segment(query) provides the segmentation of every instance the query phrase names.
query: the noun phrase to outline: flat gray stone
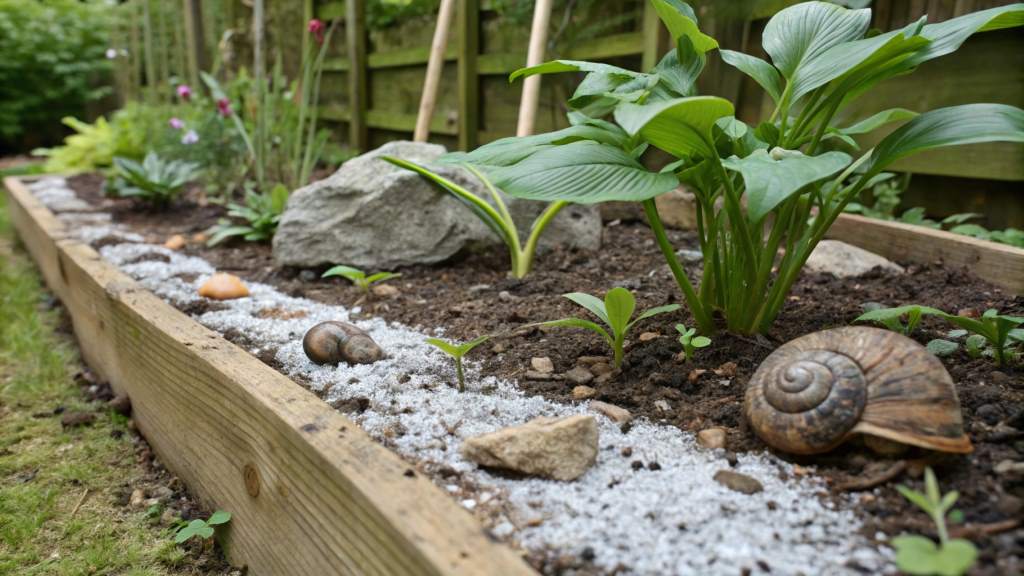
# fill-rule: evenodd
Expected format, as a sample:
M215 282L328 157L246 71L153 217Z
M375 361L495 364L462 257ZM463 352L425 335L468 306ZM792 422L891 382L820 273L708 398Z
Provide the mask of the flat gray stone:
M479 465L516 471L524 474L566 481L574 480L583 474L595 463L598 447L598 427L595 419L590 416L575 415L559 418L538 417L524 424L469 438L464 441L461 448L463 456Z
M904 272L903 268L883 257L858 247L836 240L822 240L815 248L806 263L806 269L814 272L829 273L839 278L856 277L864 274L878 267L889 273L900 274Z

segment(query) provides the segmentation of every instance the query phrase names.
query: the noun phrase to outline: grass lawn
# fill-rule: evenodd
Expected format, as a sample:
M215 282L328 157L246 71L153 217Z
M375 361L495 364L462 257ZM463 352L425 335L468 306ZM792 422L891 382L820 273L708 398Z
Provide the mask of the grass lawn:
M159 511L131 509L123 504L124 487L146 473L137 461L127 419L97 403L88 403L72 377L80 368L74 341L56 331L60 313L46 304L47 296L29 257L16 245L3 196L0 192L0 575L82 575L86 574L149 575L210 573L194 554L173 544L168 523L159 520ZM82 411L96 414L93 425L63 429L58 407L67 412Z

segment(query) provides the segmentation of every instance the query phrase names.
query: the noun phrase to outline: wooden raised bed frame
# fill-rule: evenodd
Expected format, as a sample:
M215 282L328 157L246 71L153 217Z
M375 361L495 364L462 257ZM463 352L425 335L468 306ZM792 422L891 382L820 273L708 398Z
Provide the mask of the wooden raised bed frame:
M119 392L129 394L136 424L162 461L203 500L234 515L222 541L230 561L255 575L404 574L535 574L513 549L490 540L477 521L432 482L312 393L153 295L99 256L91 247L69 238L63 224L29 192L21 179L4 178L12 222L51 290L60 298L70 315L84 361Z
M233 565L248 565L251 574L485 574L518 575L535 574L513 549L490 540L475 519L397 455L375 442L358 426L299 385L153 295L99 256L92 248L68 237L64 225L29 192L21 178L4 178L12 222L51 289L69 311L85 362L118 391L130 395L135 423L164 463L204 500L234 515L222 542ZM829 235L892 258L924 262L943 260L953 266L968 266L979 276L1014 293L1024 293L1024 250L931 229L842 215ZM691 218L685 203L673 202L661 207L666 222L679 223Z

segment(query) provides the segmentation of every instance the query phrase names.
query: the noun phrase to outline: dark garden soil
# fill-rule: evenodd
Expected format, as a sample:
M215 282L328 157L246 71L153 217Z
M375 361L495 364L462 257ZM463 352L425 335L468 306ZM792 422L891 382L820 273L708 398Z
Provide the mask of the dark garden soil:
M535 271L524 281L507 278L507 252L497 248L465 256L441 266L415 266L401 269L402 277L391 282L397 293L367 298L341 278L320 280L320 270L284 269L273 264L269 246L236 244L209 249L196 237L216 222L223 209L186 200L161 212L143 210L129 201L103 199L99 175L81 175L69 181L82 197L109 210L115 218L156 243L178 233L191 240L184 250L247 280L273 284L286 293L350 307L361 301L365 313L423 328L443 327L451 338L467 339L484 334L502 335L473 353L491 375L518 380L524 391L571 403L576 383L563 374L609 353L596 336L576 330L523 328L523 324L581 314L582 310L558 295L574 291L602 294L613 286L629 287L637 296L639 309L682 300L648 229L642 222L607 222L604 231L604 248L600 254L562 250L538 255ZM741 408L746 383L760 362L779 344L817 330L848 325L869 301L891 306L918 303L970 316L994 307L1004 313L1024 315L1024 298L1010 295L960 269L935 264L907 265L908 274L894 276L875 271L854 279L836 279L829 275L805 273L795 286L774 328L764 337L742 337L721 332L691 363L681 363L673 324L692 321L684 309L671 318L660 317L642 322L632 335L621 374L605 382L591 381L597 399L626 408L635 415L695 432L714 426L726 428L729 459L737 452L767 449L747 427ZM828 481L835 494L855 493L867 538L906 532L936 535L926 515L906 502L894 488L900 482L920 488L923 467L933 465L943 490L959 490L963 520L950 530L977 543L982 557L974 574L1004 574L1019 570L1024 553L1024 476L1019 469L1024 451L1024 367L998 367L989 359L972 359L960 351L942 360L957 385L966 430L976 450L968 456L945 455L914 449L888 458L871 451L856 439L827 455L788 459L798 464L798 473L811 466ZM948 326L927 318L914 336L922 344L947 332ZM529 374L532 357L550 357L556 370L544 380ZM677 248L692 247L694 235L675 231L672 238ZM691 263L689 273L700 271Z

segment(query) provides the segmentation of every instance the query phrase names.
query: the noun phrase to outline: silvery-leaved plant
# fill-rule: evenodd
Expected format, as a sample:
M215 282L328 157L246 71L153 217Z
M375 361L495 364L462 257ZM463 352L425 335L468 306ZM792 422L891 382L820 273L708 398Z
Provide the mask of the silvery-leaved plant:
M625 288L617 287L608 291L603 300L585 293L567 293L564 297L588 310L604 323L608 330L593 321L577 318L567 318L539 323L545 326L582 328L598 334L613 349L614 367L619 368L623 361L625 336L637 322L661 314L677 310L681 307L675 304L660 306L648 309L633 319L636 303L633 294Z
M804 2L775 13L763 30L762 45L772 61L718 47L717 40L701 32L695 12L681 0L650 0L676 44L651 71L639 72L607 64L560 59L513 72L512 80L536 74L568 72L585 74L568 103L570 127L546 134L498 140L468 153L451 154L446 160L474 165L508 195L528 199L589 204L614 200L641 202L657 242L703 335L716 331L713 313L720 312L730 330L742 333L761 333L773 324L806 260L846 205L885 176L883 170L901 157L940 147L992 141L1024 142L1024 110L1004 104L968 104L923 112L892 108L852 122L845 120L844 109L883 80L910 73L920 64L955 51L971 34L1024 24L1024 4L1001 6L930 25L924 17L900 29L870 36L871 11L822 2ZM770 116L755 127L736 119L734 105L723 97L696 94L696 82L709 56L718 57L756 80L776 104ZM696 220L704 266L698 286L690 282L665 232L654 198L685 184L696 196ZM860 153L854 137L896 122L903 123L871 149ZM675 158L661 169L649 170L639 159L652 145Z

